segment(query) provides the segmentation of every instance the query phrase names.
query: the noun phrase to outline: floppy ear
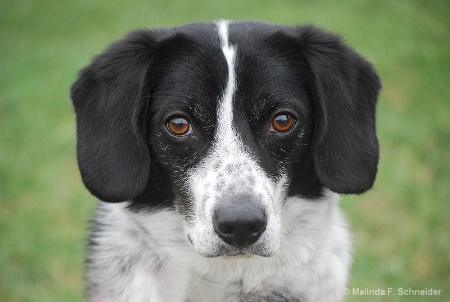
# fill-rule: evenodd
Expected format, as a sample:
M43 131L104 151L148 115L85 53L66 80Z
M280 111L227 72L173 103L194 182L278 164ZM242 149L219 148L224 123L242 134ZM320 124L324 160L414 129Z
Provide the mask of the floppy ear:
M312 78L311 86L315 109L315 131L312 143L312 149L315 167L322 183L331 190L340 193L360 193L364 192L372 187L376 176L379 153L375 124L376 103L381 84L376 72L371 65L351 49L343 44L338 36L323 31L311 26L301 28L301 46L309 66Z
M122 40L111 45L105 52L94 59L91 64L80 72L79 77L71 89L71 96L76 113L77 131L77 157L82 178L89 191L102 200L112 202L118 202L128 200L136 196L145 188L150 170L150 158L145 135L145 126L148 92L147 74L156 42L153 32L142 30L130 33Z

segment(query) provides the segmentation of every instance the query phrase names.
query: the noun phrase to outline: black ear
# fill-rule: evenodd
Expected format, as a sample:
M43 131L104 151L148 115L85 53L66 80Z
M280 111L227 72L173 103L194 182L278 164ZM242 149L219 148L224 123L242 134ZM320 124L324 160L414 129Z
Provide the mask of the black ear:
M155 48L155 36L153 32L141 30L129 34L122 40L111 45L105 52L94 59L91 64L80 72L78 80L74 83L71 89L71 96L76 113L77 131L77 158L83 181L92 194L105 201L116 202L128 200L136 196L145 188L150 170L150 157L145 134L145 125L148 90L147 78L153 52Z
M379 153L375 124L376 103L381 84L379 78L371 65L351 49L343 44L338 36L323 31L311 26L300 28L300 42L310 69L312 79L311 86L315 109L315 131L312 144L312 149L315 166L319 177L322 183L331 190L340 193L360 193L364 192L372 187L376 176Z

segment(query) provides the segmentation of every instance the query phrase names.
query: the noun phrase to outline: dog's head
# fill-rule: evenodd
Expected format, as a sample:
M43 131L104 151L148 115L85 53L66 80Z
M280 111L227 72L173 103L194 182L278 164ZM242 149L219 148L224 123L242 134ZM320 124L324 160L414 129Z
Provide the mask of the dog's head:
M131 200L131 205L138 207L174 206L185 218L186 235L199 253L207 257L247 254L271 256L280 244L280 210L287 197L297 195L313 199L318 198L328 189L338 193L361 193L372 187L377 170L378 146L375 128L375 108L380 82L371 65L340 41L339 37L311 26L299 27L286 27L257 23L222 23L193 24L171 29L136 31L111 46L82 71L71 92L77 119L77 155L82 178L88 189L103 201L116 202Z

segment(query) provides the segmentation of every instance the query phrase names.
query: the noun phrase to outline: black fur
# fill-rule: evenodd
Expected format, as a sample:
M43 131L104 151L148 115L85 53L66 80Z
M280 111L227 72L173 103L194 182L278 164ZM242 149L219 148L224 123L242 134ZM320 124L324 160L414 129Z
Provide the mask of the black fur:
M350 48L342 44L341 40L338 36L320 31L313 27L298 28L299 44L308 63L311 74L311 87L316 111L315 131L312 148L317 173L323 184L333 191L340 193L361 193L371 188L375 179L379 155L375 124L375 107L381 83L372 66Z
M150 156L145 137L145 127L147 116L148 91L146 91L149 67L156 44L155 33L147 31L138 31L128 35L125 39L112 45L106 52L94 59L90 66L81 71L78 81L72 86L71 94L77 118L77 156L80 169L83 180L88 189L96 196L105 201L124 201L134 197L143 191L148 180L150 168Z

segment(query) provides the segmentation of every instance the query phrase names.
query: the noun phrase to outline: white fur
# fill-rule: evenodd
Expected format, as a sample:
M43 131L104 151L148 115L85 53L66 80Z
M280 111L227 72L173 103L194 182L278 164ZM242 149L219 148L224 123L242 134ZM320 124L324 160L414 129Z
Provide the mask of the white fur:
M90 301L177 302L191 301L202 302L239 302L233 292L238 282L240 291L251 292L262 292L280 288L288 288L295 297L302 297L303 301L340 301L347 278L347 272L350 264L349 245L349 235L343 218L338 207L338 195L330 192L323 199L313 201L301 199L297 197L288 198L282 209L281 220L283 237L278 252L271 257L227 257L207 258L200 256L194 247L187 240L183 230L183 216L172 210L166 210L143 214L133 213L126 208L126 204L100 204L96 219L101 222L115 222L106 226L99 245L95 246L91 258L92 266L88 277L97 280L106 279L93 295L102 299ZM129 260L130 264L128 272L120 273L123 262Z

